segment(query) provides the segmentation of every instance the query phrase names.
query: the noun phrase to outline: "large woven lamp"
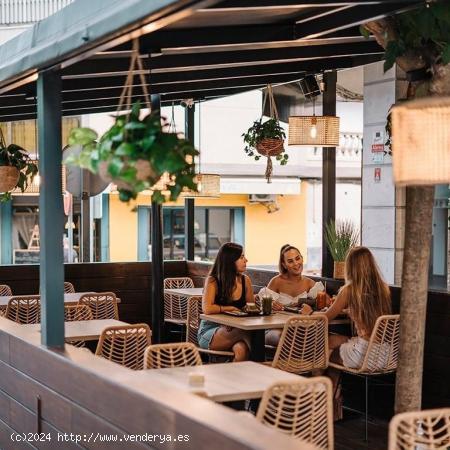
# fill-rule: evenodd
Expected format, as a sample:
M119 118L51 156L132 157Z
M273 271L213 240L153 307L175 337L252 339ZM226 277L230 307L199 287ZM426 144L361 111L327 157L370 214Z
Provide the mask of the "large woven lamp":
M333 116L314 116L293 116L289 117L288 145L304 145L318 147L335 147L339 146L339 125L340 121L339 117Z
M205 197L212 198L216 198L220 197L220 175L215 174L211 174L199 173L196 177L197 187L198 191L188 191L181 194L184 197L188 198Z
M445 184L450 182L450 98L440 98L436 97L414 100L392 108L392 146L394 179L397 185L426 185Z

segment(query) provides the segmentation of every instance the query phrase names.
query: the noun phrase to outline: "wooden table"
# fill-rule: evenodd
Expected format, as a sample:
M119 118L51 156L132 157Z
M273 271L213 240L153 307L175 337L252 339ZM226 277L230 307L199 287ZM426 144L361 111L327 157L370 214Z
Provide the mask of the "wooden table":
M289 382L298 381L302 377L254 362L248 361L232 363L212 364L190 367L185 367L158 369L150 369L143 372L149 383L161 383L170 387L201 395L217 402L222 402L261 398L265 390L275 382ZM203 386L190 386L189 381L189 376L192 372L204 374L205 382Z
M64 304L67 305L76 305L81 297L83 295L88 294L92 294L95 292L77 292L75 293L65 293L64 296ZM9 301L13 296L0 296L0 309L6 309L7 306ZM118 297L116 302L120 303L120 299ZM21 295L19 296L18 294L18 297L25 297Z
M284 314L276 313L269 316L254 316L238 317L225 314L213 314L209 315L203 314L199 315L201 319L216 323L221 325L235 327L243 330L250 331L251 341L251 346L250 359L253 361L264 361L265 355L265 330L274 329L282 329L289 318L295 314Z
M266 316L250 316L240 317L223 314L213 314L209 315L203 314L199 315L201 319L216 323L221 325L235 327L243 330L250 331L251 341L251 346L250 359L253 361L264 361L265 355L265 330L276 329L283 329L285 324L289 318L299 316L298 314L285 312L279 312ZM339 324L345 319L337 319L329 322L329 325ZM347 324L350 321L346 320Z
M173 288L175 289L164 289L164 292L170 294L188 297L197 296L202 296L203 294L203 288L189 288L177 289Z
M103 330L107 327L129 325L128 323L113 319L99 319L95 320L75 321L65 322L65 341L87 341L98 340ZM37 332L41 332L41 324L25 324L20 326L25 329Z

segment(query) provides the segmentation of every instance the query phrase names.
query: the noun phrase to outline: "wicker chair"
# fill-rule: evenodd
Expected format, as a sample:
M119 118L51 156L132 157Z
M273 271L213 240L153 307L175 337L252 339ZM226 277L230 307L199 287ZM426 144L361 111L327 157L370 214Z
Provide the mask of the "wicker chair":
M332 383L327 377L314 377L312 378L304 378L295 382L276 383L265 391L256 415L257 420L268 426L299 439L309 442L319 449L334 449L332 394Z
M93 315L91 309L86 305L65 305L64 309L64 313L65 321L72 321L93 320Z
M0 296L13 296L11 288L7 285L0 285ZM0 311L0 317L4 317L6 312L6 310L5 308L1 308Z
M116 297L114 293L110 292L105 292L101 293L91 293L82 295L79 300L77 304L80 305L86 305L92 310L93 319L114 319L118 320L119 318L117 303Z
M87 305L64 305L64 317L65 321L77 321L92 320L93 318L92 313L90 309ZM85 341L80 341L76 340L74 341L68 341L66 342L76 347L85 347Z
M435 450L442 450L450 448L450 407L443 409L437 409L402 413L394 416L390 423L389 430L389 450L416 450L420 449Z
M144 356L145 349L151 344L151 331L147 324L136 324L134 325L108 327L103 330L99 340L95 354L111 361L125 366L134 370L143 370Z
M0 285L0 296L13 296L11 288L7 285L6 284L4 285Z
M193 343L174 343L172 344L167 344L151 345L145 350L144 359L144 369L150 369L167 368L191 366L201 365L202 361L198 350Z
M344 372L365 377L365 439L367 442L368 436L368 400L369 376L383 375L396 371L398 358L399 345L400 315L385 315L379 317L376 322L371 335L365 357L362 366L358 369L352 369L336 363L330 362L329 366Z
M75 290L73 284L69 282L64 282L64 293L75 293Z
M187 325L186 342L189 342L196 346L200 353L206 354L211 357L223 357L229 359L234 358L234 353L231 351L222 351L206 349L200 348L198 342L198 333L200 318L202 298L201 296L191 296L188 300L187 321Z
M187 319L187 297L181 295L168 293L164 292L164 321L170 323L185 326ZM177 278L168 278L164 279L164 289L173 289L194 288L194 284L191 278L187 277L179 277Z
M15 296L10 299L8 303L5 315L6 318L21 324L31 324L40 323L40 311L41 307L40 300L40 296L36 295L31 295L27 296Z
M286 322L271 365L275 368L289 372L299 374L311 371L315 369L325 369L328 365L328 321L326 315L316 314L318 315L292 317Z

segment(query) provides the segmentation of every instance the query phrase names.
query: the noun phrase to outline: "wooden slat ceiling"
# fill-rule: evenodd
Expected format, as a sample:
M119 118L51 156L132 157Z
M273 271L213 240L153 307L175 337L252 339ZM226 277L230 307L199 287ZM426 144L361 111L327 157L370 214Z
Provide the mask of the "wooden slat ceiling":
M279 84L295 81L310 73L319 73L327 70L348 68L381 60L383 51L376 42L360 36L359 25L369 20L404 11L423 3L416 0L379 1L267 0L224 0L207 9L196 10L192 15L161 30L140 37L141 57L151 93L161 94L163 105L189 98L204 100L230 95L262 87L268 83ZM62 69L63 81L63 115L74 115L115 110L128 69L131 45L127 43L75 63ZM36 117L36 83L29 83L12 90L0 92L0 121L31 119ZM140 78L135 76L134 100L143 99Z

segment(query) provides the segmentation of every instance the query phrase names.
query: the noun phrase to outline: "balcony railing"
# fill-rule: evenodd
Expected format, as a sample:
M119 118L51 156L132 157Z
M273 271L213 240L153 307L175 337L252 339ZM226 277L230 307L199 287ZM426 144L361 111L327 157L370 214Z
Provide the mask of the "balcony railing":
M71 3L74 0L0 0L0 25L4 25L27 24L39 21L51 15Z

